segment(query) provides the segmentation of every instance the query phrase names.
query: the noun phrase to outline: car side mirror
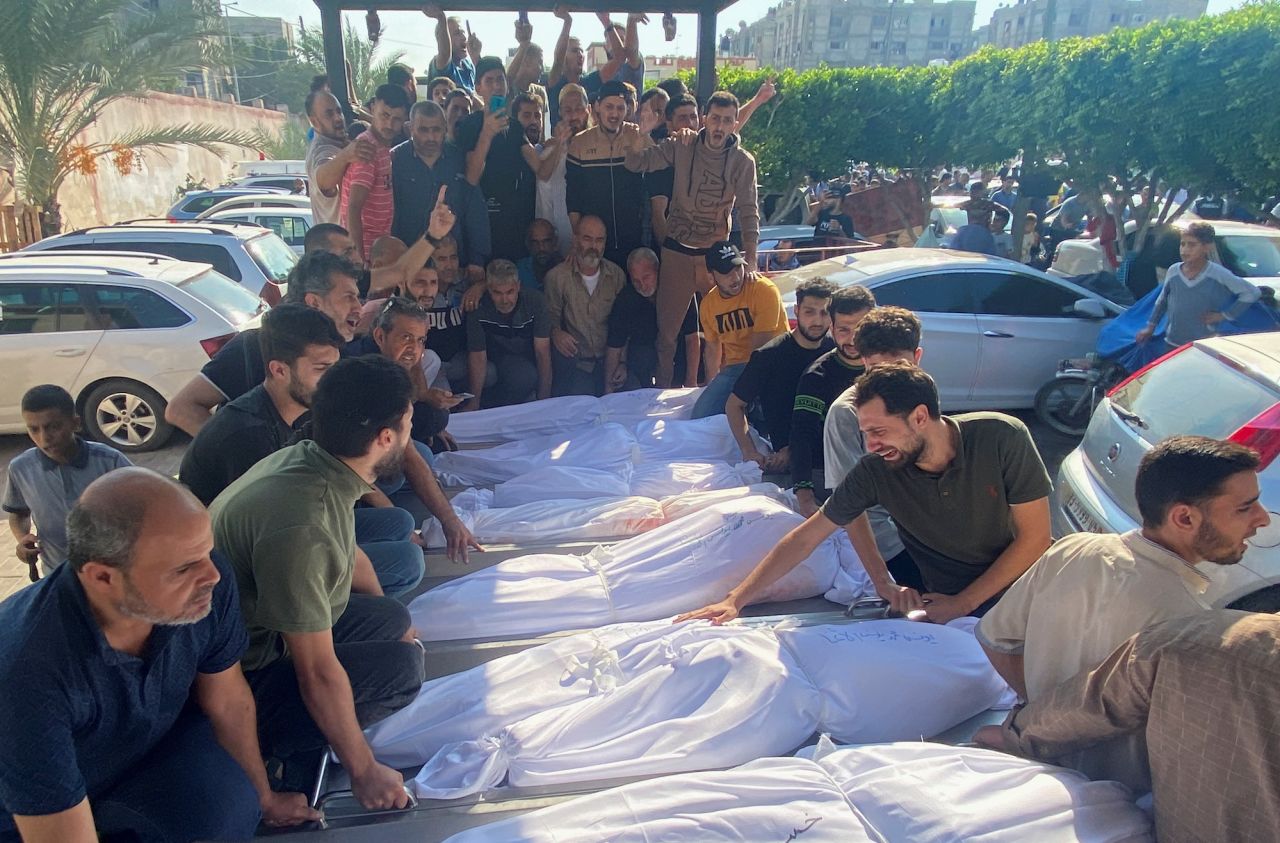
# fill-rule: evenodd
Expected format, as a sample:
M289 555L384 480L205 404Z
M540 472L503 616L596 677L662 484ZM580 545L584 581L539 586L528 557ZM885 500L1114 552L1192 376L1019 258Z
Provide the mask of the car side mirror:
M1073 310L1075 314L1084 318L1093 319L1103 319L1107 317L1107 313L1103 304L1098 300L1091 298L1082 298L1077 300L1074 304Z

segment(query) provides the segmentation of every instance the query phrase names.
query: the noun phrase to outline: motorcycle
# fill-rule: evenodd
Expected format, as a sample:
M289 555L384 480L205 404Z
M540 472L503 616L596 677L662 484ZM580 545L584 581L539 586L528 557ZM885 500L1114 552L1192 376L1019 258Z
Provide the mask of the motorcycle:
M1062 360L1055 375L1038 390L1035 399L1035 410L1039 419L1054 430L1069 436L1083 436L1095 409L1107 392L1128 374L1123 367L1095 352L1090 352L1083 358Z

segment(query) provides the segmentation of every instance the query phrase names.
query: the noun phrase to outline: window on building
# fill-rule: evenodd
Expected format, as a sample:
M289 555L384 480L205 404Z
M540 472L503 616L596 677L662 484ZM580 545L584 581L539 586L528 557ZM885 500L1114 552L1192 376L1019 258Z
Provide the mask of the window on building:
M845 48L845 42L841 40L834 40L829 42L829 49L833 51L843 51Z
M879 40L872 40L870 43L870 49L877 52L882 51L884 47L884 42Z
M1114 25L1120 23L1122 16L1118 13L1112 13L1110 16L1110 23Z
M896 29L903 29L907 28L910 19L905 15L894 18L893 23L893 27Z
M832 14L829 20L829 28L832 30L842 30L845 25L844 19L841 16Z
M1144 22L1144 15L1139 13L1140 14L1134 14L1131 18L1131 22L1135 24ZM1175 17L1171 15L1170 18Z
M946 45L946 41L929 41L929 50L934 51L941 51L945 49Z
M902 41L897 41L892 43L891 48L891 54L896 55L906 55L906 42Z
M1082 11L1072 11L1069 16L1068 21L1068 25L1074 27L1079 27L1083 25L1084 15Z
M887 25L887 17L884 15L873 15L871 25L872 29L884 29Z
M1012 21L1005 21L1003 25L1003 31L1006 35L1011 32L1012 26Z

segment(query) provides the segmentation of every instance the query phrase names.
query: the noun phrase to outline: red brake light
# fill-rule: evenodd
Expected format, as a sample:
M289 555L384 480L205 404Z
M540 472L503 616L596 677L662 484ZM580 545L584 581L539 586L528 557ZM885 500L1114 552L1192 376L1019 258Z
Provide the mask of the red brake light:
M201 346L211 360L235 335L233 332L226 334L206 339L200 341Z
M1132 373L1107 392L1107 396L1110 397L1136 379L1144 375L1153 368L1168 359L1190 348L1191 344L1187 343L1172 350L1156 359Z
M1280 403L1276 403L1246 423L1229 437L1230 441L1251 448L1259 453L1261 460L1258 470L1264 470L1280 453Z
M794 318L789 318L788 321L789 328L792 330L796 329L798 326L797 320Z
M270 305L274 307L282 301L282 296L280 288L278 284L271 281L266 281L260 291L260 297Z

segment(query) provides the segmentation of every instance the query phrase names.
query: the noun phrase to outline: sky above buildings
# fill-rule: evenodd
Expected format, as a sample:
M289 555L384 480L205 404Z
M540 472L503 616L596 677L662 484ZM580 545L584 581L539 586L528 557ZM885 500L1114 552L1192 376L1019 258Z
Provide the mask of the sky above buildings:
M383 49L404 51L407 61L421 73L434 54L434 23L419 12L383 12L381 18L385 32ZM300 17L306 26L319 26L319 16L313 0L233 0L225 3L228 14L286 18L297 26ZM696 51L696 20L694 16L678 15L678 35L673 43L664 42L659 11L652 14L650 25L641 27L642 50L647 55L694 55ZM516 13L472 13L464 15L481 39L485 52L505 56L507 48L514 45L513 27ZM779 0L741 0L721 14L718 28L720 32L742 20L751 23L764 15ZM561 23L549 13L533 13L529 16L534 27L534 41L544 47L548 66ZM601 40L600 28L590 12L575 12L574 31L586 41ZM975 26L984 25L998 6L1013 0L977 0ZM1213 14L1240 6L1244 0L1208 0L1208 13ZM364 29L363 13L350 12L345 15L352 25Z

